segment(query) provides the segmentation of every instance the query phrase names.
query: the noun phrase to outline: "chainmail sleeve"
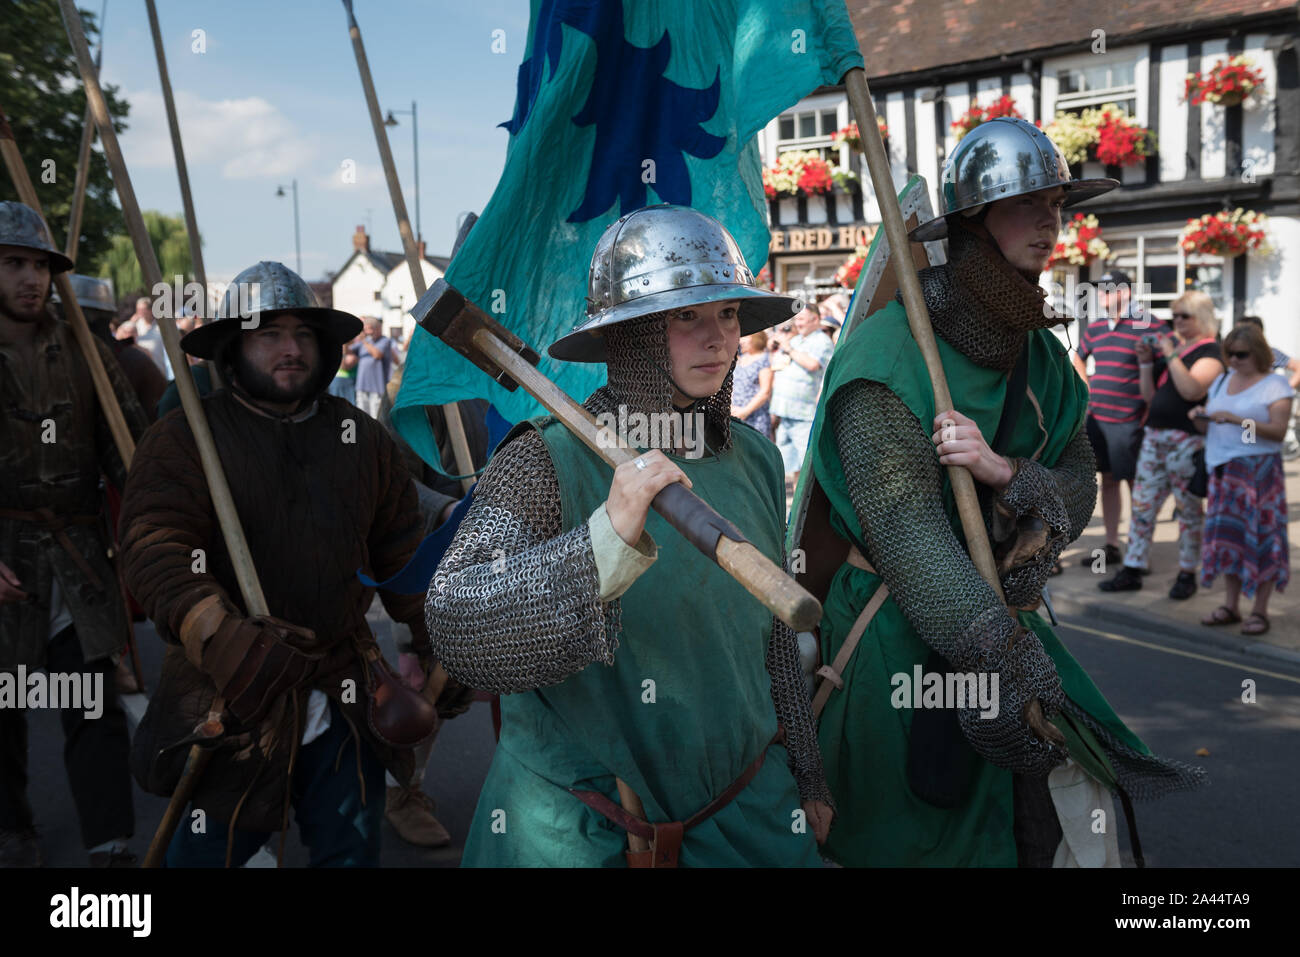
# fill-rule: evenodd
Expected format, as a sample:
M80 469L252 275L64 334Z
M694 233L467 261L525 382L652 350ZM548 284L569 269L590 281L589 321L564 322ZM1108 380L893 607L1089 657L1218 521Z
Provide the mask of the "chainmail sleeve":
M476 689L502 694L526 691L556 684L595 661L612 664L620 626L620 603L600 601L598 573L587 524L561 534L561 502L555 469L539 433L529 430L499 450L474 492L474 501L432 579L424 612L434 653L457 680Z
M930 436L906 405L883 384L859 380L840 389L830 402L831 419L847 484L868 555L918 636L960 672L998 672L998 716L984 719L974 707L959 708L960 727L976 751L995 765L1018 773L1045 774L1065 757L1063 750L1039 740L1023 719L1024 707L1037 697L1049 719L1065 700L1053 663L1036 636L1021 627L979 574L954 533L942 505L942 472Z
M791 772L795 779L801 801L821 801L834 808L834 803L826 782L818 739L799 657L798 639L794 631L784 622L773 615L771 636L766 657L766 666L771 679L771 691L778 720L784 729Z

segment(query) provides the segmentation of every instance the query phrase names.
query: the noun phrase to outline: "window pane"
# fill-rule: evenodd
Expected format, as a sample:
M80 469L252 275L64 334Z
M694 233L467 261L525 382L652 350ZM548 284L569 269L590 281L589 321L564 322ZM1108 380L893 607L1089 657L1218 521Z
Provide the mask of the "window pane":
M1077 71L1069 70L1060 72L1058 78L1058 91L1060 95L1069 94L1079 92L1080 88L1080 79Z
M799 138L812 138L817 135L816 126L816 113L808 113L799 115Z
M838 130L837 121L837 113L835 109L823 110L820 115L821 117L821 131L822 135L829 135Z
M1135 70L1136 66L1135 62L1114 63L1111 67L1110 85L1113 87L1134 85L1135 81Z
M1109 68L1106 66L1095 66L1087 68L1083 72L1084 89L1090 90L1107 88L1108 83L1108 78Z
M1171 296L1178 294L1177 283L1177 276L1178 270L1176 265L1169 265L1153 266L1148 262L1144 274L1144 280L1149 285L1151 294L1156 297Z
M778 131L779 139L786 140L794 138L795 132L795 122L794 117L789 115L780 117Z

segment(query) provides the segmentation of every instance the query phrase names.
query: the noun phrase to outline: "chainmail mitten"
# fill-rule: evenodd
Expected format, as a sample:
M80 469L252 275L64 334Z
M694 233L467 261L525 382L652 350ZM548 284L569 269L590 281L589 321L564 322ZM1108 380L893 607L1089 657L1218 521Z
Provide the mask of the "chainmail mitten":
M495 693L520 692L556 684L595 661L612 664L620 626L620 603L599 601L599 579L586 523L561 535L561 503L555 470L540 435L528 430L497 452L475 491L474 501L434 576L426 600L426 620L433 650L451 675L470 687Z
M1040 742L1023 720L1023 706L1036 696L1041 699L1048 718L1064 699L1055 669L1036 636L1020 627L973 565L953 531L942 504L942 472L930 436L903 402L883 384L858 380L839 390L831 401L831 419L847 483L868 556L888 586L892 596L921 639L961 672L999 672L999 712L996 718L980 719L978 709L961 708L959 722L978 753L999 767L1023 773L1044 773L1065 754Z
M801 801L822 801L835 808L826 780L817 735L800 661L797 635L787 624L773 615L771 637L766 656L766 666L771 679L771 691L777 716L785 732L791 772L795 779Z
M1064 451L1056 466L1050 469L1030 459L1014 459L1016 472L1011 482L994 501L993 507L1008 512L1023 525L1026 519L1040 521L1046 528L1039 547L1031 555L1019 556L1009 569L1001 569L1001 581L1007 603L1014 607L1034 607L1040 601L1042 588L1062 550L1079 535L1091 517L1096 497L1095 458L1087 435L1081 429Z

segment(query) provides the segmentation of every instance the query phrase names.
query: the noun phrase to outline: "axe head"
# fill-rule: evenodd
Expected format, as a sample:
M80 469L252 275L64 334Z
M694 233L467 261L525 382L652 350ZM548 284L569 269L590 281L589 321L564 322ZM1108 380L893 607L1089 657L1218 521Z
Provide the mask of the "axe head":
M417 324L471 361L501 385L511 391L517 388L517 383L493 361L485 356L474 344L474 335L481 331L487 331L531 364L537 366L540 356L520 339L442 279L438 278L410 311Z

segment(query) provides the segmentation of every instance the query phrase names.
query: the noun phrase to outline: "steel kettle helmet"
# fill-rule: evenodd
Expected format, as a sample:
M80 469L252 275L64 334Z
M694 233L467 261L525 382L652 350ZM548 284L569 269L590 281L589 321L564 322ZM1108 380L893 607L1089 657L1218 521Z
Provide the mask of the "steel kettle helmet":
M48 228L39 214L29 206L15 201L0 202L0 245L9 245L38 250L50 255L50 271L52 275L73 269L73 261L53 246Z
M293 312L314 325L328 338L340 344L350 341L361 331L362 322L350 313L323 307L310 287L300 276L279 262L263 261L240 272L227 287L215 320L197 328L182 339L182 346L190 355L214 360L227 338L255 325L244 326L244 320L256 318L260 321L282 313Z
M733 237L719 221L690 207L666 204L641 208L621 217L607 228L597 243L588 274L587 319L548 348L553 358L571 361L601 362L606 360L605 328L671 309L732 300L738 301L741 335L747 335L787 320L804 306L801 300L759 288Z
M1110 178L1072 179L1065 159L1060 150L1040 128L1022 118L1000 117L981 123L958 143L946 160L941 175L941 215L911 230L910 236L913 241L937 240L947 235L948 218L960 214L973 215L986 204L999 200L1061 186L1066 190L1065 206L1071 206L1114 189L1121 184Z

